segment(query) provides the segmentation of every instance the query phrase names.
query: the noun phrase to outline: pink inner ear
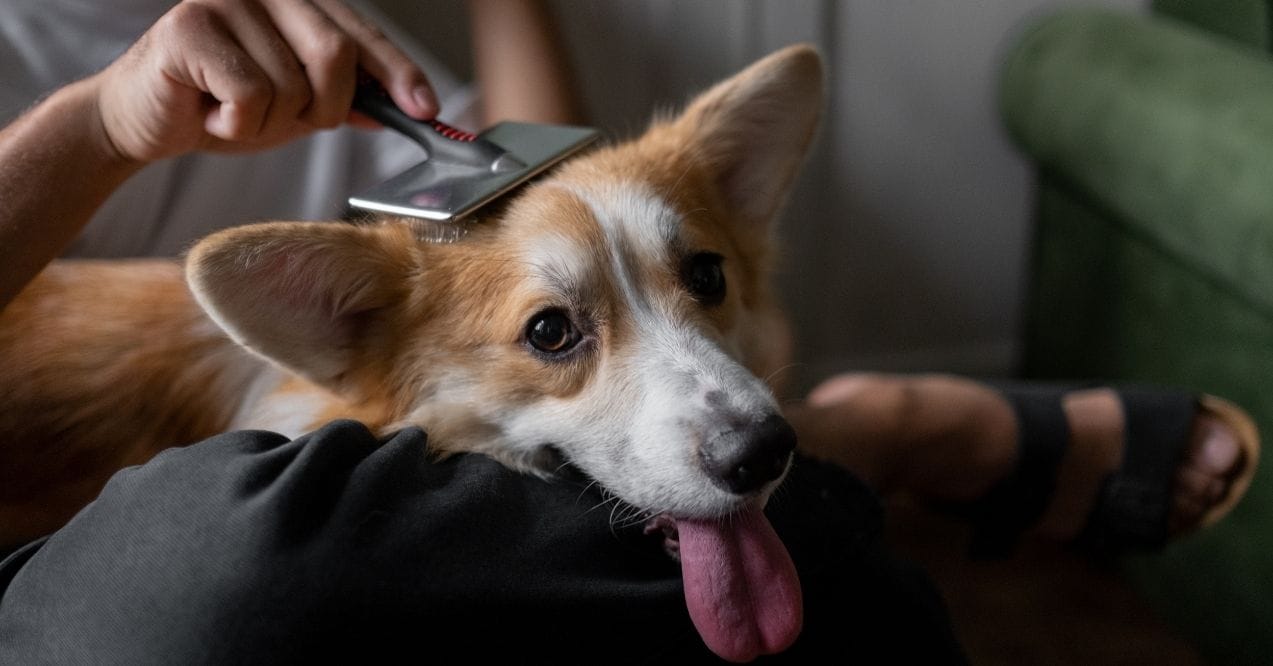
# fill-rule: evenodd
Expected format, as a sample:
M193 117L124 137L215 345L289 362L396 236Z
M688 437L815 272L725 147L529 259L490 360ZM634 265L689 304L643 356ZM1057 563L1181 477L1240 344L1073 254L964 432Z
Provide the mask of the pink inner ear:
M363 314L384 304L389 294L379 287L392 281L393 264L376 255L377 246L348 238L343 230L335 234L309 228L284 227L279 234L260 234L215 247L198 257L199 264L192 282L209 314L240 344L317 383L336 389L347 375L366 320Z
M304 319L317 323L323 321L335 321L344 316L368 309L371 305L358 302L370 299L374 277L364 273L359 266L339 266L334 257L326 256L324 246L312 247L296 243L277 246L255 257L244 277L252 283L242 285L249 289L254 287L264 290L264 295L275 307L288 310ZM271 303L261 303L268 308Z
M253 263L249 273L251 280L261 286L279 306L297 309L313 307L315 278L312 269L308 270L294 254L286 251L277 251L266 254Z
M768 224L783 203L787 190L803 159L819 116L822 104L821 63L815 52L797 45L771 55L734 77L716 86L692 103L684 118L691 123L690 129L718 167L717 182L730 207L750 224L759 227Z

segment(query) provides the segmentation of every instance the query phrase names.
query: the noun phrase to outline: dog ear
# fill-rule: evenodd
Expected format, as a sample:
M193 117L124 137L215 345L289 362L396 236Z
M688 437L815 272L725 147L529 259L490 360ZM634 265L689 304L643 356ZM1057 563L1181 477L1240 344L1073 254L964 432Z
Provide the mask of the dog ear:
M366 332L380 310L402 300L413 261L408 238L400 238L391 225L357 226L337 222L315 223L276 222L231 228L206 237L190 251L186 264L187 281L196 299L215 322L239 344L320 385L340 390L359 361L359 351L367 346Z
M691 136L690 147L700 159L705 159L730 210L753 227L753 231L762 231L777 214L809 148L823 105L823 78L822 61L817 51L809 45L795 45L771 54L698 96L674 123L679 131Z

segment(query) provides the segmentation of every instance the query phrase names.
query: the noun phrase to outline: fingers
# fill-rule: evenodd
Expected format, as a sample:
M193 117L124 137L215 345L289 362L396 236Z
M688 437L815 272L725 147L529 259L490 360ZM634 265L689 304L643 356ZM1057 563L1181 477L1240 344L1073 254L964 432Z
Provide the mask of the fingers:
M265 5L278 32L288 44L293 61L298 64L298 74L302 76L309 92L307 104L299 109L298 118L314 127L325 128L335 127L346 119L351 105L356 83L359 48L355 39L323 10L308 1L274 0Z
M274 96L265 122L281 122L294 118L316 128L329 128L347 120L360 67L381 82L400 107L410 115L423 119L435 117L438 109L435 95L424 74L378 27L338 0L263 0L257 12L242 12L238 32L244 36L245 48L258 62L271 80ZM268 15L268 22L260 20L261 11Z
M268 83L258 101L266 107L261 133L268 134L303 120L303 112L310 106L314 90L290 40L279 29L280 25L265 7L252 3L245 3L239 7L228 7L220 15L230 28L238 46L251 58L256 66L264 75Z
M387 38L378 26L368 21L338 0L313 0L316 4L357 43L359 65L380 82L398 106L409 115L421 119L433 118L438 113L438 105L435 94L423 72L412 62L410 58Z
M373 24L338 0L261 0L260 4L238 0L196 0L202 2L244 5L235 11L223 11L240 44L266 75L271 85L265 124L267 129L296 120L314 128L329 128L347 120L360 66L380 81L401 108L410 115L423 119L435 116L438 110L435 96L423 72Z
M108 103L113 137L123 136L129 153L139 159L155 159L202 147L220 150L248 150L277 145L322 128L330 128L348 120L360 67L377 78L406 113L425 120L437 114L437 102L422 71L374 26L338 0L188 0L171 9L111 70L115 84Z
M294 56L288 43L275 28L270 18L261 7L249 4L232 11L206 10L215 29L203 35L192 35L189 39L201 47L181 50L190 54L191 69L202 82L202 88L218 102L208 114L204 128L213 136L228 141L249 141L272 135L283 135L297 120L301 112L310 102L311 90L301 66ZM206 5L201 2L181 4L189 14Z
M138 129L138 134L155 133L153 150L163 152L167 143L199 143L186 127L191 122L204 125L202 129L215 137L231 141L249 138L259 133L264 125L273 88L268 75L255 58L241 47L232 27L221 13L199 3L184 3L171 10L139 43L139 69L147 70L144 61L149 58L157 59L160 81L143 81L142 87L130 91L130 97L141 106L135 114L151 126ZM216 102L206 110L205 95ZM164 82L175 83L165 89Z

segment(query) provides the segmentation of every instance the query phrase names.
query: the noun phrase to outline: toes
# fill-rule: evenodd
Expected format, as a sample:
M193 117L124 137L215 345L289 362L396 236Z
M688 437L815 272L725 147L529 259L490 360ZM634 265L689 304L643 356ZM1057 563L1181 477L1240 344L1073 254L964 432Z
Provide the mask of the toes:
M1201 522L1206 513L1225 497L1229 485L1228 480L1236 473L1241 457L1241 448L1236 435L1224 422L1205 414L1197 418L1191 436L1191 443L1175 478L1173 509L1170 521L1173 533L1188 530Z
M1194 467L1182 466L1177 472L1175 480L1175 494L1181 496L1188 496L1198 500L1212 502L1216 501L1223 495L1226 485L1224 480Z
M1192 435L1193 445L1187 455L1186 464L1216 476L1228 477L1236 469L1241 453L1241 448L1236 434L1220 420L1205 414L1197 418Z

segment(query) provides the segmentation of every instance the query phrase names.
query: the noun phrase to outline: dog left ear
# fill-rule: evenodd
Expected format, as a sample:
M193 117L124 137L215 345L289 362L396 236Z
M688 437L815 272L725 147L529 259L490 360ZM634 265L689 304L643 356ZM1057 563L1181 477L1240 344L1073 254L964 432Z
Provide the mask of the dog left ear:
M689 145L698 157L705 158L731 211L756 231L762 231L777 214L808 150L823 106L823 78L822 59L810 45L795 45L771 54L698 96L674 123L679 132L692 137Z
M360 350L367 346L366 331L378 311L402 299L412 260L409 249L415 244L388 226L356 226L337 222L305 223L276 222L225 229L202 240L191 250L186 263L187 280L195 297L216 323L241 345L318 384L340 391L359 362Z

